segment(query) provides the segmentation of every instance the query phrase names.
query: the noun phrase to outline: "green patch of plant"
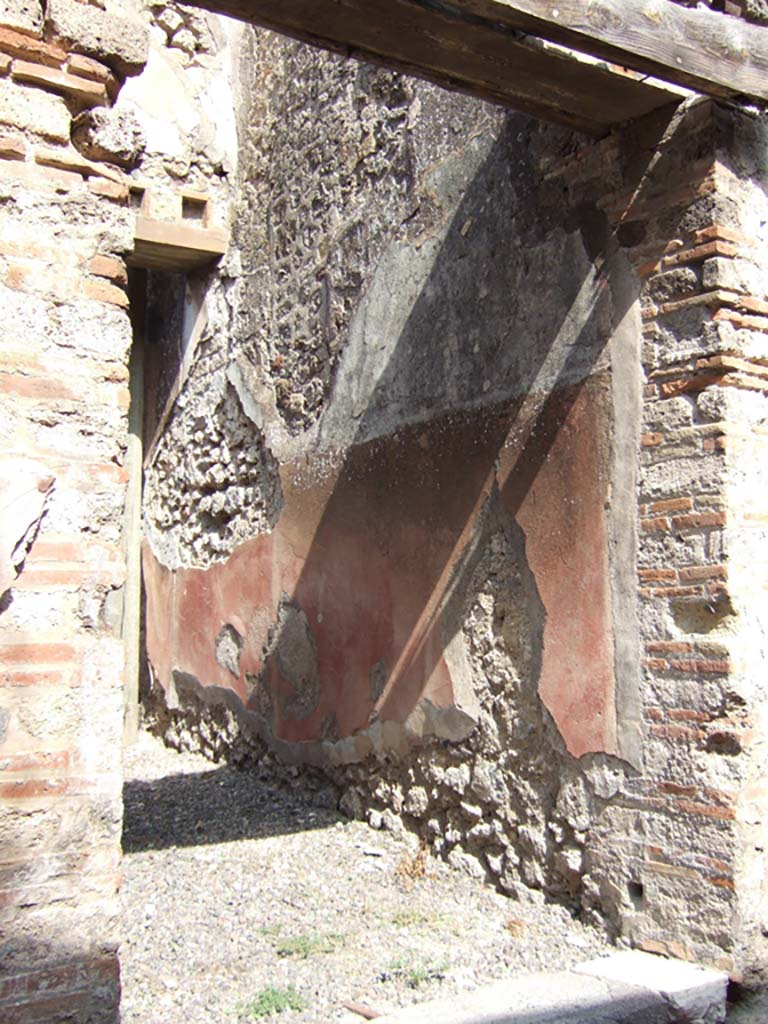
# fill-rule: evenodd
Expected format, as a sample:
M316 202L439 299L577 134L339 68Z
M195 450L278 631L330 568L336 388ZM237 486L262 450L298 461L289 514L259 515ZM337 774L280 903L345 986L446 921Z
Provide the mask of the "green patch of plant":
M343 936L336 934L306 935L286 937L277 942L275 949L278 956L283 957L294 957L305 959L315 955L333 953L343 941Z
M435 930L440 930L445 931L454 936L458 937L465 933L465 928L463 924L454 914L448 913L441 913L434 918L433 924Z
M402 957L391 962L388 968L388 974L402 977L408 987L416 989L431 981L442 981L445 976L446 964L430 964L416 963L407 957Z
M300 1011L306 1008L306 1002L293 986L283 989L279 989L272 986L267 986L259 992L255 999L244 1007L244 1013L253 1020L289 1011Z

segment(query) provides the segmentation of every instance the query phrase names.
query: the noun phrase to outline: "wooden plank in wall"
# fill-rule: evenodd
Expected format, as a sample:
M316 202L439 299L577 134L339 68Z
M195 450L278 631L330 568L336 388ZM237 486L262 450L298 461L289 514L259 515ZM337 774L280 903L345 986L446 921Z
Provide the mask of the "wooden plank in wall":
M229 234L225 229L200 227L183 223L171 223L155 220L139 215L136 221L133 251L127 261L130 266L169 271L189 271L202 267L225 254L229 243Z
M197 0L196 6L234 16L334 51L385 65L482 98L503 103L521 111L599 136L611 126L643 115L677 100L678 95L626 76L607 67L578 60L558 46L546 45L510 23L510 9L499 0L488 0L484 8L471 9L469 3L438 0L279 0Z

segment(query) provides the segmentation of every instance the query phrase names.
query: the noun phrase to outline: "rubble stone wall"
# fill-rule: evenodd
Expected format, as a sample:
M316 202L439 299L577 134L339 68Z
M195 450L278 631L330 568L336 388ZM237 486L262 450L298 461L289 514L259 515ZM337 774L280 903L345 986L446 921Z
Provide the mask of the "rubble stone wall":
M123 725L123 510L127 479L130 325L127 265L134 247L134 197L152 193L155 218L177 221L182 217L183 188L203 190L223 208L231 164L220 118L210 112L227 92L228 64L216 20L169 5L79 3L75 0L4 0L0 5L0 409L0 809L0 1015L3 1022L113 1021L118 1018L119 993L117 897L122 809L120 750ZM148 115L142 100L165 81L176 87L170 133Z
M755 565L730 497L738 492L727 423L761 414L759 331L744 312L764 297L755 201L762 202L758 123L698 102L596 144L378 69L362 67L259 32L252 36L243 76L238 253L242 274L229 292L233 333L216 351L217 400L236 403L262 483L255 501L222 513L234 524L217 556L166 543L157 529L144 550L154 714L169 740L211 753L299 765L306 785L377 827L412 830L448 860L514 893L522 883L572 901L633 945L719 964L737 975L755 970L762 957L758 909L739 881L763 870L748 841L744 802L759 776L759 676L743 668L751 592L732 593L731 558ZM197 430L192 401L160 444L168 467L191 449L213 474L231 448ZM149 518L176 487L170 476L155 490Z

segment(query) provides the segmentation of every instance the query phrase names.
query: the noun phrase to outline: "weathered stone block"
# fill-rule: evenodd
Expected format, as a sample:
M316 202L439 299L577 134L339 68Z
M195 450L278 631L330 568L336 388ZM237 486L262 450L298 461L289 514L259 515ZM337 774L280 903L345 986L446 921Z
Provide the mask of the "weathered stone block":
M40 0L0 0L0 25L12 27L31 32L37 32L41 30L43 19L43 10Z
M74 0L51 0L48 9L48 21L54 34L63 40L69 42L75 51L94 57L112 68L123 77L140 71L148 58L149 38L148 28L136 19L126 17L119 6L105 10Z
M5 79L0 79L0 123L64 143L69 139L70 116L64 100L37 89L29 88L15 84Z
M74 144L84 156L97 161L104 160L132 168L138 165L146 147L145 134L137 118L130 110L122 109L97 108L83 113L74 121L72 139Z

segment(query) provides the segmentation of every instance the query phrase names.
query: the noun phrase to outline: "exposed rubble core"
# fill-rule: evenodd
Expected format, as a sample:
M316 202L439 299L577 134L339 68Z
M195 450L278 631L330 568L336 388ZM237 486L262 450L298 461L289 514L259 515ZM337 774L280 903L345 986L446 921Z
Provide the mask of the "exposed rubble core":
M256 534L271 529L278 517L281 501L277 466L264 442L263 436L242 410L235 389L219 376L219 389L202 359L197 380L193 377L159 445L156 456L146 476L145 507L147 534L164 563L170 566L193 565L204 567L227 556L237 545ZM190 446L189 458L178 459L178 446Z
M244 278L238 339L251 360L257 360L275 396L276 408L292 435L316 422L327 400L341 349L346 345L352 315L374 267L392 238L424 239L442 216L439 202L425 179L425 165L501 122L501 112L384 70L340 59L265 33L256 33L241 59L249 99L242 111L241 158L245 167L237 226ZM288 81L305 81L308 87L292 91L284 87ZM440 115L428 116L433 107Z
M177 624L154 621L148 647L159 687L151 695L158 724L171 741L222 756L301 764L307 783L326 795L329 778L345 810L381 828L413 828L448 860L513 892L519 884L539 887L606 921L613 934L644 948L728 964L756 962L730 930L705 923L737 913L725 865L739 872L728 793L741 790L751 769L734 755L745 720L728 655L738 620L721 565L729 556L722 507L729 471L715 439L725 414L721 382L732 370L717 360L735 344L728 310L709 318L725 279L757 283L760 271L725 254L747 208L714 191L721 141L738 133L743 154L752 153L751 122L695 105L671 121L647 126L662 159L649 162L632 134L582 150L568 134L514 117L443 136L431 126L462 123L436 90L414 83L407 87L423 99L416 126L415 190L429 191L437 218L415 239L397 207L357 289L329 391L314 426L287 426L274 386L284 367L268 366L244 296L270 273L243 241L258 237L268 252L269 204L251 204L249 233L240 237L242 265L253 269L245 289L232 293L237 393L256 404L280 469L283 506L270 535L253 538L207 574L182 570L171 579L149 551L144 557L151 607L162 608L174 592L183 600ZM272 172L258 150L268 135L249 136L242 168L265 191L285 190L291 171ZM242 636L238 679L211 656L223 622ZM190 650L181 623L206 609L212 627ZM383 223L377 206L352 193L344 208L365 210L364 225ZM313 243L320 248L331 230L321 215ZM293 89L313 91L316 65L302 86L292 75ZM639 366L642 359L646 383L640 424ZM708 851L676 860L686 843L698 848ZM647 645L640 678L637 636ZM269 123L269 103L262 98L259 123ZM639 524L629 508L639 487ZM629 582L639 575L639 610ZM668 243L672 221L681 238Z

